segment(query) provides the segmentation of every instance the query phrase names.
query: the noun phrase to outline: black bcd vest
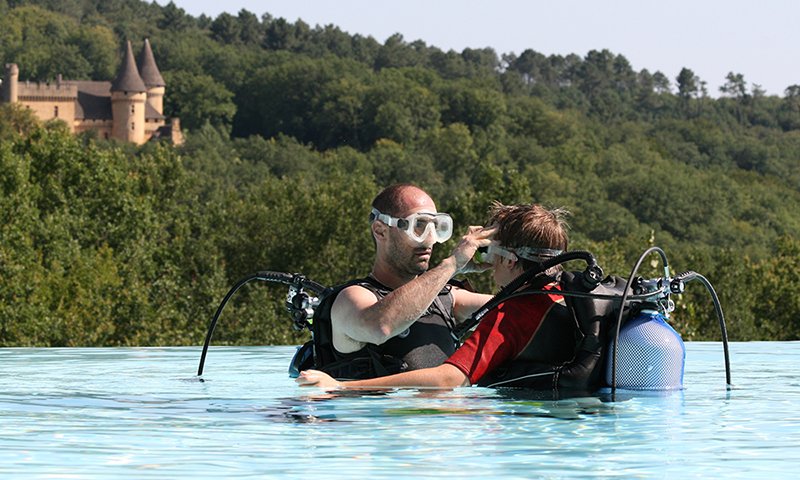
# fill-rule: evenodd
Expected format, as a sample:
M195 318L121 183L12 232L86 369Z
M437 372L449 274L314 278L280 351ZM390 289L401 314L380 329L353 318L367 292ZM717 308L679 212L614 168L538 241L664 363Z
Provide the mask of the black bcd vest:
M555 304L546 315L527 347L516 358L503 363L478 381L478 386L503 387L520 387L538 390L563 390L593 392L605 385L604 375L606 347L619 312L619 302L612 299L588 298L565 295L565 305ZM622 296L626 283L622 278L609 276L591 291L592 294ZM591 293L583 284L580 272L561 272L559 282L562 292L574 292Z
M333 348L330 312L334 300L343 289L353 285L359 285L373 292L380 300L392 290L369 277L351 281L334 289L322 299L316 309L311 327L313 339L304 345L295 357L289 372L294 376L304 369L313 368L323 371L338 379L361 379L378 377L411 370L441 365L455 351L456 345L450 333L456 324L453 309L453 300L449 285L443 288L429 307L409 329L380 345L370 344L354 352L343 354Z

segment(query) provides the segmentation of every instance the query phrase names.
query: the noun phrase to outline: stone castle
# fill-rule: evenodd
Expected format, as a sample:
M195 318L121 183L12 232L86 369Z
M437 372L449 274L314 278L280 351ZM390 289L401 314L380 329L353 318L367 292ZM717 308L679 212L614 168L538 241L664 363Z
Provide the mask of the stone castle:
M60 119L65 121L73 133L96 131L99 139L114 138L139 144L152 140L171 139L176 145L183 142L179 119L174 118L167 122L163 112L163 99L166 85L158 69L148 40L146 39L137 64L129 40L122 64L115 78L111 81L64 81L60 74L55 83L18 82L19 69L17 64L5 64L5 79L2 83L3 102L17 102L32 110L40 120Z

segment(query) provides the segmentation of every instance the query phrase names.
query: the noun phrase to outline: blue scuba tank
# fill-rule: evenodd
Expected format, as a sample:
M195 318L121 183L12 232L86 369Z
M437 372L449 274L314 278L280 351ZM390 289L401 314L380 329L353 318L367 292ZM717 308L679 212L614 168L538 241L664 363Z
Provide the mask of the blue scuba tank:
M617 355L617 388L636 390L678 390L683 388L683 381L685 361L685 346L679 334L670 326L659 312L652 310L642 310L631 320L621 327L619 337L619 345ZM607 350L606 381L608 385L612 385L613 335Z

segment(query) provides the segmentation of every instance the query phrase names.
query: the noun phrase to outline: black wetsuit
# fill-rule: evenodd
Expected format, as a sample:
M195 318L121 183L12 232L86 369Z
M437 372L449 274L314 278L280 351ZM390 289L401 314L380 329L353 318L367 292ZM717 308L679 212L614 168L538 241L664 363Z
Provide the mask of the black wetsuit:
M333 346L330 314L331 306L341 289L354 285L359 285L373 292L380 301L393 290L368 277L356 280L337 288L332 294L324 298L316 311L312 327L314 334L314 353L315 367L337 378L371 378L406 371L439 366L455 351L456 345L451 333L456 324L454 312L454 301L449 286L444 287L421 317L405 331L380 345L368 344L357 351L345 354L337 351Z

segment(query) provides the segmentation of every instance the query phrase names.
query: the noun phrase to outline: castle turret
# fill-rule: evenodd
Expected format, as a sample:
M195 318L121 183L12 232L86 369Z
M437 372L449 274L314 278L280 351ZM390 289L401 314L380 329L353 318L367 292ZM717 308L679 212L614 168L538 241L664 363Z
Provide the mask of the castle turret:
M5 80L3 83L3 101L9 103L18 101L18 83L19 69L17 64L11 63L5 65Z
M145 39L143 48L138 61L138 71L147 89L147 101L158 113L163 114L163 98L165 91L165 83L158 69L150 45L149 40Z
M147 89L138 71L134 58L130 41L128 41L124 58L120 69L111 86L111 94L112 114L114 123L113 130L113 136L118 139L135 142L141 145L145 140L145 104L147 100Z

